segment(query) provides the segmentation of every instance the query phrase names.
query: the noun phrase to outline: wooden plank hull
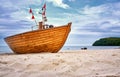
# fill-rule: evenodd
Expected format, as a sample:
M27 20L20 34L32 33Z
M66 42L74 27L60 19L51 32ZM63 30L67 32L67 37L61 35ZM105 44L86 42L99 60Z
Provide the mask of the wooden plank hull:
M5 39L6 42L11 49L16 53L35 53L48 52L55 53L59 51L62 47L64 44L71 29L71 23L67 24L69 25L63 25L65 26L51 28L42 30L37 30L23 33L12 36L10 36L6 38Z

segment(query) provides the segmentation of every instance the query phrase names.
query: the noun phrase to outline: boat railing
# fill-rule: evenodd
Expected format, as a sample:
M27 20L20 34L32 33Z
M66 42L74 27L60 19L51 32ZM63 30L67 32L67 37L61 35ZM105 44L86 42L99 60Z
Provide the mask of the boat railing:
M37 30L38 29L38 25L34 25L36 26L31 26L31 30L34 31L32 30Z

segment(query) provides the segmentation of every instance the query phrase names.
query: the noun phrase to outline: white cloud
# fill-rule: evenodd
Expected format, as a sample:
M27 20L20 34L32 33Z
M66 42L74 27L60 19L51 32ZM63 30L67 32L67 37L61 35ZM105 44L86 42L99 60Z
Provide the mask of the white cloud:
M20 29L14 29L2 28L0 31L0 33L5 33L1 35L9 36L14 35L20 33L26 32L27 31L31 31L31 29L30 28Z
M7 26L0 25L0 33L2 30L3 29L7 28L5 27Z
M65 9L69 8L69 5L68 5L64 3L63 4L63 0L47 0L47 2L52 2L53 4L54 5L58 7L64 8Z
M72 30L71 33L72 34L85 35L101 35L101 33L99 32L94 32L85 30L75 31L77 30Z
M95 40L96 39L104 37L111 37L120 36L119 31L120 33L119 28L120 30L120 22L119 18L120 19L119 15L120 15L119 13L120 9L118 6L119 3L107 3L109 4L105 4L97 6L93 6L91 7L87 5L81 10L81 9L78 10L78 14L64 13L62 14L65 15L65 16L70 18L68 19L73 22L72 27L71 33L70 34L79 36L78 37L73 39L72 41L75 42L74 40L78 38L81 39L81 36L84 36L85 39L85 36L91 36L92 38L93 40L94 38L93 43ZM71 36L70 39L72 38ZM89 41L91 41L90 39ZM92 45L92 42L91 43Z
M111 31L116 32L120 33L120 30L113 30Z
M108 7L103 5L94 7L91 7L87 5L87 7L86 5L80 13L88 15L100 14L103 13L107 8L108 10Z
M9 1L3 1L5 2L0 2L0 6L4 8L11 8L12 9L14 7L12 3Z
M19 20L10 19L0 18L0 23L3 24L1 23L6 24L11 24L17 22ZM10 21L8 22L5 21Z
M114 11L113 14L117 16L119 16L120 14L120 10L116 10L118 11Z
M0 3L0 7L3 7L5 9L16 10L17 8L17 10L22 8L26 9L26 8L31 6L34 5L41 5L42 1L38 0L5 0L7 1L2 0Z
M31 15L32 14L28 14L30 13L23 10L19 10L19 11L14 12L10 14L10 16L12 19L19 20L19 21L22 20L26 20L30 19Z

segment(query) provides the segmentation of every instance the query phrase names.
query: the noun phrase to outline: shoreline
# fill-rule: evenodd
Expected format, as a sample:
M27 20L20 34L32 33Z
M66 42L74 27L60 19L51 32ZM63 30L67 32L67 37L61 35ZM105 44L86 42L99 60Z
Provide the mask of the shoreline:
M108 49L106 50L73 50L61 51L57 53L37 53L31 54L33 53L27 54L0 54L0 77L119 77L120 75L120 49Z
M84 48L87 48L87 50L100 50L113 49L120 49L120 46L63 46L59 52L62 51L67 51L65 50L69 51L68 50L72 51L76 50L74 51L79 50L84 50ZM0 54L3 53L13 53L13 51L7 46L0 46Z
M64 52L68 52L75 51L73 52L80 51L86 51L84 50L91 51L96 51L100 50L98 51L105 50L113 50L120 49L120 47L118 45L117 48L105 49L88 49L90 48L84 47L82 48L88 48L87 49L85 49L79 48L81 49L75 49L71 50L70 48L65 50L61 50L63 49L59 50L60 51L56 53ZM15 53L11 50L12 51L8 51L6 52L4 51L0 51L0 55L3 54L17 54ZM38 53L27 53L30 54L40 54Z

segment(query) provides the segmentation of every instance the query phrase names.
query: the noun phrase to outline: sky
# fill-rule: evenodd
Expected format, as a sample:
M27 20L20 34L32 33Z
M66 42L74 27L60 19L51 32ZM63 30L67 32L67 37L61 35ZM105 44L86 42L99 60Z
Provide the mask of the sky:
M32 26L36 25L34 21L34 20L31 19L31 15L29 12L29 8L31 7L33 11L37 22L41 21L41 15L37 13L42 9L41 8L44 4L46 1L47 8L46 15L48 20L47 24L52 24L56 26L67 24L68 22L72 22L71 31L65 44L67 46L90 46L97 40L101 38L110 37L120 37L120 0L1 0L0 3L0 46L7 46L7 45L4 40L5 37L28 31L31 31L31 26Z

